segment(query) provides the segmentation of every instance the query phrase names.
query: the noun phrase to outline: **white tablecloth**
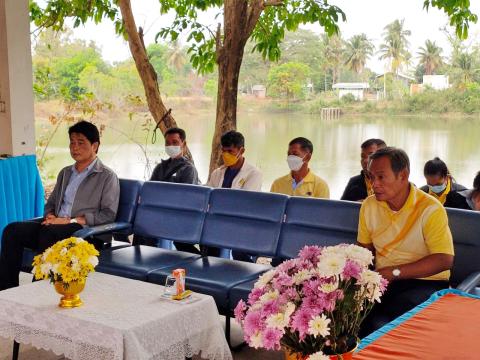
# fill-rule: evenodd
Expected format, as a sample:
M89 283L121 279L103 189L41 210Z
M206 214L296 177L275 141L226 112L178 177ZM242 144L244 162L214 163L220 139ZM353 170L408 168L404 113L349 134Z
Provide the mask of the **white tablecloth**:
M0 292L0 336L48 350L71 359L152 359L181 360L199 353L205 359L230 360L232 356L228 347L213 298L209 296L194 294L190 303L175 302L161 298L163 287L157 285L94 272L87 280L85 289L80 295L84 303L81 307L70 309L58 308L59 296L47 281L36 282Z

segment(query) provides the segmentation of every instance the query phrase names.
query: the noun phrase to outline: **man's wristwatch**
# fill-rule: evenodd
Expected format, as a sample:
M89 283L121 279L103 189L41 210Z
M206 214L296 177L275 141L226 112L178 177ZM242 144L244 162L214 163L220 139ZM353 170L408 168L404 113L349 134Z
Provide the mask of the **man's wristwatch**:
M392 275L396 278L398 278L400 276L401 272L399 268L396 268L392 270Z
M70 221L71 224L76 223L78 223L77 219L75 218L71 218Z

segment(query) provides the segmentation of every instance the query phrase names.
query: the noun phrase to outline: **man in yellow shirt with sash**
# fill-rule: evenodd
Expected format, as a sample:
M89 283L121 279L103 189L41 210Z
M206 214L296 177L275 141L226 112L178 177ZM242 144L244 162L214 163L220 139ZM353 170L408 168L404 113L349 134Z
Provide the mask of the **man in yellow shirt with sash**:
M287 162L291 171L290 173L275 180L271 187L271 192L285 194L291 196L296 196L322 198L329 198L329 188L326 182L321 178L313 173L308 166L313 153L313 145L310 140L303 137L298 137L290 141L288 151Z
M409 182L409 158L403 150L389 147L378 150L370 156L368 169L370 174L374 193L363 202L360 212L358 236L358 243L374 252L376 270L389 281L387 291L382 298L381 303L376 305L362 326L361 336L365 336L374 330L428 299L431 294L443 288L447 288L454 257L452 236L449 228L446 211L439 201L416 187Z

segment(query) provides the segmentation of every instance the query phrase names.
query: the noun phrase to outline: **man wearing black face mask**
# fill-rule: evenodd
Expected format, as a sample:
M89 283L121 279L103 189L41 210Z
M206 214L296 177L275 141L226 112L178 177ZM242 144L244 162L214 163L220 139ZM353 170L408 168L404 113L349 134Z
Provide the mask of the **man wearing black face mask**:
M312 156L313 150L313 145L307 138L299 137L292 140L289 144L287 162L291 171L288 175L281 177L274 181L271 187L271 192L280 193L292 196L297 196L323 198L329 198L329 188L326 182L315 174L309 169L308 164Z

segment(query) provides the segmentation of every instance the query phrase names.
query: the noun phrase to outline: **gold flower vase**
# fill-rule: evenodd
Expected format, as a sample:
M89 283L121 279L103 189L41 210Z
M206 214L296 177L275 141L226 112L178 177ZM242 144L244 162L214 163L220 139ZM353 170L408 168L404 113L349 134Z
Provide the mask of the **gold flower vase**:
M55 290L62 296L59 303L59 307L66 308L72 308L81 306L83 303L79 295L83 290L85 286L85 281L75 281L68 284L64 283L60 281L55 281L54 284Z
M351 360L353 359L353 355L356 350L356 347L350 351L346 353L333 355L326 355L329 356L330 360ZM285 356L284 359L287 360L304 360L308 359L308 356L304 356L300 353L291 352L285 348L284 352Z

